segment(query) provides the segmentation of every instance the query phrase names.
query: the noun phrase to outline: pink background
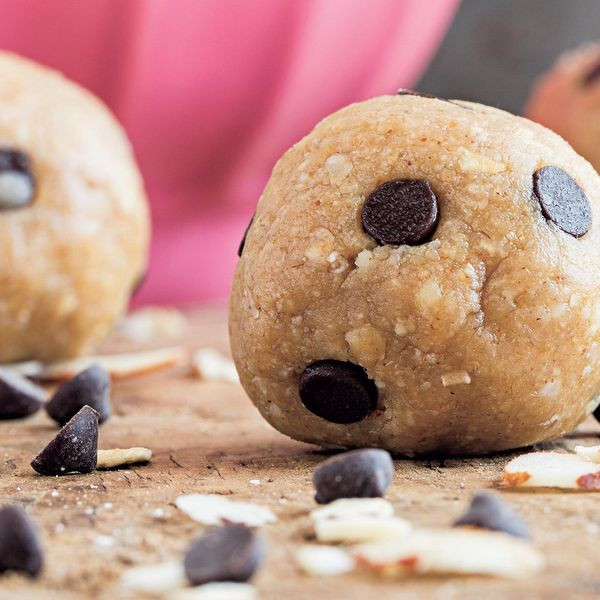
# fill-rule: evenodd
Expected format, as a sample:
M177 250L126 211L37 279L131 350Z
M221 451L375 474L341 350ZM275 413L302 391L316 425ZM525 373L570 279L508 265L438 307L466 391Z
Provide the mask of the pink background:
M235 262L237 246L276 158L326 114L348 103L413 85L428 63L450 21L459 0L0 0L0 46L56 68L102 97L115 112L131 137L150 197L154 228L150 273L135 302L183 303L226 298Z

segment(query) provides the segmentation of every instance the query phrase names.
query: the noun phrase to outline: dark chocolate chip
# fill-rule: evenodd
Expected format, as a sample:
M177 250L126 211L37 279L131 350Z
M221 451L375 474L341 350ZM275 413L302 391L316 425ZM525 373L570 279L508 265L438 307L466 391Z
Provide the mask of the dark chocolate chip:
M98 364L94 364L78 374L72 379L62 385L46 405L46 409L49 416L61 425L66 423L86 405L94 409L98 414L98 422L101 423L107 420L111 414L110 395L111 385L110 374Z
M251 578L264 558L264 545L262 539L254 532L246 526L235 524L227 524L213 530L196 540L187 552L184 559L184 567L186 575L192 585L196 586L210 582L230 581L243 582Z
M43 562L43 557L36 529L23 509L15 505L7 505L0 508L0 573L11 571L23 572L33 577L37 576L41 570Z
M450 103L464 109L471 110L471 108L456 101L443 98L427 93L403 88L401 88L397 91L396 95L405 95L414 96L431 99L435 99Z
M250 228L252 225L256 215L254 214L252 217L245 230L242 238L239 245L238 250L238 257L241 257L243 252L248 232L249 232Z
M594 410L593 415L594 416L596 420L600 422L600 405Z
M33 469L43 475L62 475L73 472L86 473L93 471L96 467L97 459L98 424L98 414L90 406L85 406L62 428L56 436L38 455L31 463Z
M21 208L28 205L32 202L35 191L35 187L33 177L30 169L28 157L20 151L8 148L2 148L0 151L0 210L9 209Z
M300 378L299 385L299 392L300 398L305 407L316 415L332 423L345 424L355 423L362 420L376 408L378 395L376 387L363 368L350 362L345 362L334 360L324 360L312 363L305 368Z
M535 172L533 178L534 194L539 202L544 216L550 221L554 223L563 231L577 238L582 236L589 231L592 223L592 214L590 205L584 192L574 179L567 174L563 169L553 166L545 166Z
M584 75L582 83L584 87L590 86L596 82L600 77L600 61L599 61L591 67Z
M131 298L135 297L139 291L146 281L148 276L148 269L142 273L142 274L138 276L134 283L130 294Z
M486 492L479 492L473 496L468 511L461 517L453 523L453 526L468 526L503 532L517 537L526 538L530 537L529 530L525 522L519 514L509 505L505 503L499 495Z
M313 475L313 481L316 491L315 501L321 504L328 503L340 498L354 498L377 497L383 496L391 482L394 470L392 458L387 451L379 449L360 449L337 455L323 462L315 471Z
M389 244L398 245L406 244L415 245L423 243L430 239L437 224L439 212L437 199L428 182L424 180L401 179L387 182L381 185L371 193L364 203L362 214L363 229L381 245Z
M10 369L0 368L0 420L23 418L36 412L46 400L46 394L43 389L35 385L28 380L13 372Z
M439 99L437 96L427 93L409 89L404 88L400 88L395 95L407 95L420 97L432 99Z

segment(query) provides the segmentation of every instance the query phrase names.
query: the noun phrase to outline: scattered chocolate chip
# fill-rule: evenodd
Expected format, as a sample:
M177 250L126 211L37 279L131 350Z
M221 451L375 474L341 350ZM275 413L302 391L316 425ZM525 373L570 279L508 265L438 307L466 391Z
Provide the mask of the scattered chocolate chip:
M73 472L86 473L90 472L96 468L97 456L98 426L98 413L88 406L84 406L59 432L56 436L38 455L31 463L33 469L43 475L62 475Z
M43 557L36 530L31 521L23 509L16 505L5 505L0 510L0 573L8 571L15 571L27 573L32 577L38 575L41 570L43 562Z
M238 257L241 257L242 255L246 240L247 235L253 223L254 219L256 215L254 214L252 217L245 230L242 238L239 245L238 250Z
M600 77L600 60L590 69L584 75L582 83L584 87L590 86L596 82Z
M594 410L593 415L594 416L596 420L600 422L600 405Z
M46 405L46 410L49 416L61 425L66 423L86 405L94 409L98 414L98 422L101 423L107 420L111 414L110 396L111 382L109 373L98 364L93 364L62 385Z
M0 368L0 420L23 418L36 412L46 400L46 394L43 389L35 385L28 380L8 369Z
M187 552L184 559L184 567L186 575L192 585L200 585L205 583L227 581L244 582L251 578L264 558L264 545L262 539L247 526L235 524L228 524L214 529L196 540Z
M334 360L324 360L312 363L305 368L300 378L299 385L299 392L300 398L305 407L316 415L332 423L345 424L355 423L362 420L376 408L378 395L376 387L363 368L350 362L345 362Z
M389 244L400 245L404 244L415 245L426 242L431 236L437 223L439 212L437 199L428 182L424 180L401 179L387 182L381 185L371 193L364 203L362 214L363 229L381 245Z
M28 157L20 151L8 148L4 148L0 150L0 210L9 209L21 208L30 204L33 199L35 187L29 164Z
M581 237L590 229L592 222L592 214L590 205L584 192L574 179L567 174L563 169L553 166L545 166L535 172L533 178L534 193L541 206L543 215L550 221L554 223L563 231L577 238Z
M316 491L315 501L320 504L325 504L340 498L360 498L379 497L383 496L391 482L394 470L392 458L387 451L379 449L360 449L337 455L323 462L315 471L313 475L313 481Z
M473 496L468 511L461 517L453 523L453 526L471 526L496 531L504 532L517 537L526 538L530 537L529 531L525 522L519 514L510 506L503 501L499 495L486 492L479 492Z

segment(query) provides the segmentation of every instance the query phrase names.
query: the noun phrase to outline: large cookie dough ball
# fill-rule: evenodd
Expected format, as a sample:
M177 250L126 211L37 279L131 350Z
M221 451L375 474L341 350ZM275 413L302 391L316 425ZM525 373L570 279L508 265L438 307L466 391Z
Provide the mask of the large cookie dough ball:
M349 106L327 118L280 159L261 198L236 271L230 307L230 331L233 354L244 387L267 421L294 438L329 446L376 446L411 455L424 452L477 453L512 448L558 436L572 429L597 406L600 377L600 176L556 134L524 119L486 106L397 94Z
M573 148L592 163L596 170L600 170L600 44L590 44L563 55L546 75L538 81L525 108L525 113L527 117L557 132L571 144Z
M102 338L126 305L133 287L145 269L149 231L147 207L141 180L124 132L106 108L92 95L55 72L10 54L0 53L0 257L0 362L33 359L47 360L77 355L91 350Z

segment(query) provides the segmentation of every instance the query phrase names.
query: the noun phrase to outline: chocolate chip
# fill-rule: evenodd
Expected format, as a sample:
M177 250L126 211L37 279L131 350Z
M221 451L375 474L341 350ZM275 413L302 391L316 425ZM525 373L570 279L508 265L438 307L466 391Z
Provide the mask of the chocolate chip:
M545 166L535 172L533 177L534 193L541 206L543 215L558 226L563 231L577 238L581 237L590 229L592 222L592 214L590 205L584 192L574 179L567 174L563 169L553 166Z
M428 182L424 180L401 179L387 182L381 185L371 193L364 203L362 214L363 229L381 245L389 244L400 245L404 244L415 245L423 243L430 239L438 220L439 209L437 199Z
M596 420L600 422L600 405L594 410L593 415L594 416Z
M583 86L586 87L591 85L595 83L600 77L600 60L590 69L585 74L582 81Z
M332 423L345 424L355 423L362 420L376 408L378 395L376 387L363 368L350 362L345 362L334 360L324 360L312 363L305 368L300 378L299 385L299 392L300 398L305 407L316 415Z
M414 90L404 88L400 88L395 95L407 95L420 97L432 99L439 99L438 97L431 94Z
M315 501L321 504L328 503L340 498L352 498L379 497L383 496L391 482L394 470L392 458L387 451L379 449L360 449L337 455L323 462L315 471L313 475L313 481L316 491Z
M0 368L0 420L23 418L36 412L46 400L46 394L43 389L37 386L9 369Z
M11 571L23 572L33 577L40 573L43 562L43 557L36 530L31 521L23 509L15 505L5 505L0 510L0 573Z
M98 422L102 423L111 416L110 394L111 384L109 373L98 364L94 364L78 374L73 378L62 385L46 405L46 410L49 416L61 425L66 423L86 405L94 409L98 414Z
M242 238L239 245L238 250L238 257L241 257L242 255L246 240L247 235L253 223L254 219L256 215L254 214L252 217L245 230Z
M251 578L264 558L264 545L262 539L248 527L236 524L227 524L213 530L196 540L187 552L184 559L184 567L186 575L192 585L199 585L210 582L230 581L243 582Z
M131 298L135 297L139 291L146 281L148 276L148 269L142 273L142 274L138 276L134 283L130 294Z
M18 150L4 148L0 150L0 210L9 209L21 208L28 205L32 202L35 190L35 187L27 156Z
M525 522L520 515L518 515L514 509L503 501L499 495L486 492L479 492L473 496L469 509L463 516L453 523L453 526L469 526L491 530L504 532L517 537L526 538L530 537L529 531Z
M73 472L86 473L90 472L96 468L97 456L98 426L98 414L90 406L85 406L62 428L56 436L38 455L31 463L33 469L43 475L62 475Z

